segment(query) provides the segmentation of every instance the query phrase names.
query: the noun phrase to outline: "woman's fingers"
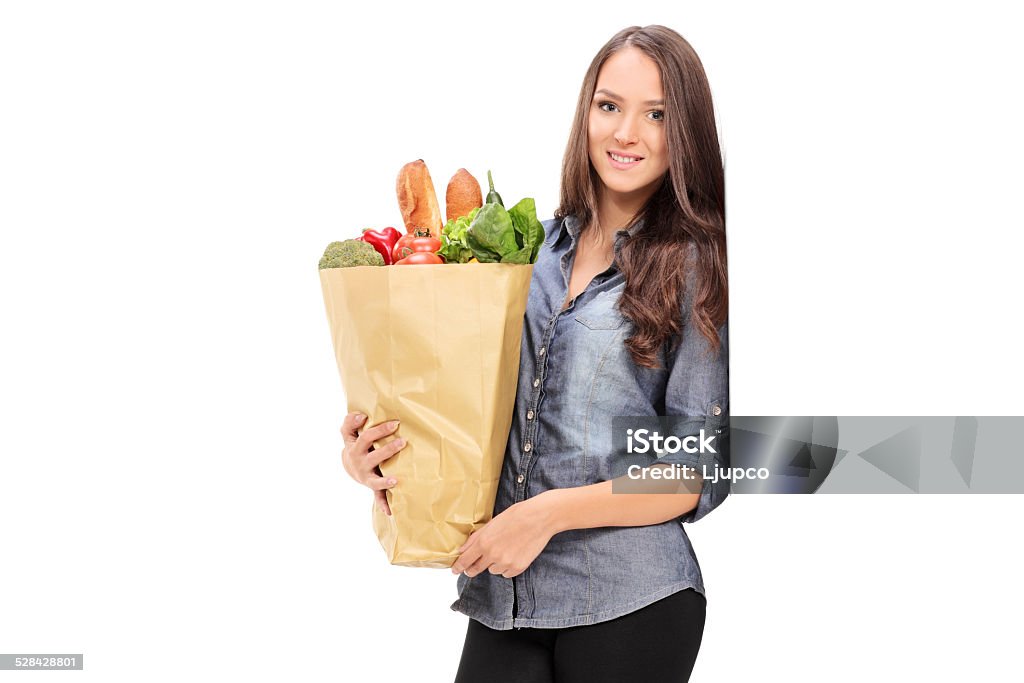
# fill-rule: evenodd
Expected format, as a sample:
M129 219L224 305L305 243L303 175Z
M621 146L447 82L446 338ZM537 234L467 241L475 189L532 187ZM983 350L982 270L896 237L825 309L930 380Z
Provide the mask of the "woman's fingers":
M392 457L405 446L405 440L400 438L392 441L380 448L376 448L367 454L367 463L371 466L375 467L380 465L384 461Z
M457 574L468 571L474 564L480 560L482 554L478 547L470 547L458 557L452 566L452 573Z
M347 472L357 481L374 491L375 502L382 511L389 515L391 511L385 495L386 490L398 484L394 477L383 476L379 466L381 462L393 456L405 446L404 439L396 439L378 449L373 449L372 444L394 432L399 426L399 420L388 421L365 429L359 434L359 428L366 422L366 416L358 413L351 413L344 418L341 430L345 443L342 455L343 463Z
M486 570L494 563L483 556L481 556L466 569L465 572L467 576L472 578Z
M345 445L355 442L358 436L357 430L362 426L366 419L366 416L360 413L350 413L344 418L341 430Z
M370 428L364 429L358 437L356 441L356 446L362 450L369 451L373 443L392 433L398 428L399 420L392 420L392 421L381 423Z
M379 509L385 514L389 516L392 514L388 501L387 502L386 490L376 490L374 493L375 502Z
M466 552L475 541L477 537L478 530L470 534L466 541L457 551L460 554Z
M393 477L389 477L370 475L364 482L365 485L376 491L380 491L392 488L397 484L397 480Z

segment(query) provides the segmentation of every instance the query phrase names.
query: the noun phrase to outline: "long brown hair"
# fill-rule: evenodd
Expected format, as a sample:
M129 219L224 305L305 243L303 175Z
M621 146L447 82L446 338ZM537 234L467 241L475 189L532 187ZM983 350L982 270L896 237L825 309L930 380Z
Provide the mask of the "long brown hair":
M665 26L628 27L611 38L595 56L585 76L562 166L560 204L554 215L560 219L574 214L585 227L595 222L599 179L588 154L588 119L600 68L611 55L626 47L638 48L658 65L665 102L664 118L669 167L663 182L630 224L643 220L643 227L626 240L616 258L626 282L619 310L633 323L633 334L625 343L637 365L656 368L658 351L667 341L674 347L680 341L683 327L682 302L692 296L690 315L714 352L719 351L720 341L717 329L727 319L728 297L725 220L724 173L709 85L699 56L682 36ZM686 283L688 272L696 290L688 296Z

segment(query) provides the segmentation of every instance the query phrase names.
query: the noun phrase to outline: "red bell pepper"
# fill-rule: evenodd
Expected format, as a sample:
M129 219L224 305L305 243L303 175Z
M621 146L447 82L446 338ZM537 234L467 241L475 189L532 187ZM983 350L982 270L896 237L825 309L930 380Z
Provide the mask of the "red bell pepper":
M368 243L383 257L385 265L391 265L394 263L393 252L396 244L403 235L393 227L387 227L381 230L364 229L358 240Z

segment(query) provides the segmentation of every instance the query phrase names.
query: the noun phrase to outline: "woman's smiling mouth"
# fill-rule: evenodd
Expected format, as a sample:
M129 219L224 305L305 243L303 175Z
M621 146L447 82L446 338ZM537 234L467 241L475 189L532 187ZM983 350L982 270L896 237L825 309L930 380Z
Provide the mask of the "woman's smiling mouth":
M611 164L614 168L623 170L635 167L642 159L642 157L631 156L627 155L621 155L612 152L608 152L608 156Z

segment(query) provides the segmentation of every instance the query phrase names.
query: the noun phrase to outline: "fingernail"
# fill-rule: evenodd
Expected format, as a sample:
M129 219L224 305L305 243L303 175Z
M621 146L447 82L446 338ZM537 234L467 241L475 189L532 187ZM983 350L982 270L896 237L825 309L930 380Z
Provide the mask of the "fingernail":
M366 418L367 417L363 414L359 413L355 415L355 420L358 424L359 423L363 422Z
M395 420L389 423L389 427L392 431L393 430L397 428L399 424L399 420Z
M397 482L397 480L393 478L389 478L391 479L388 479L388 484L391 485L395 485Z
M396 440L396 448L400 448L404 447L405 443L404 439L400 438Z

